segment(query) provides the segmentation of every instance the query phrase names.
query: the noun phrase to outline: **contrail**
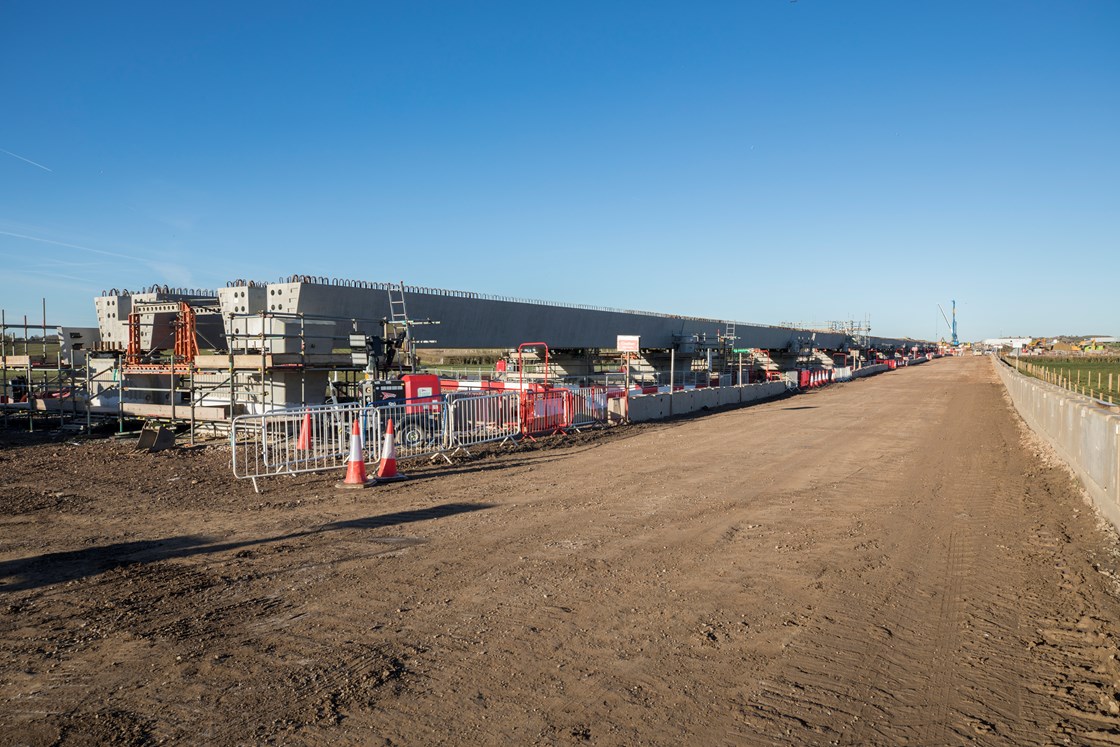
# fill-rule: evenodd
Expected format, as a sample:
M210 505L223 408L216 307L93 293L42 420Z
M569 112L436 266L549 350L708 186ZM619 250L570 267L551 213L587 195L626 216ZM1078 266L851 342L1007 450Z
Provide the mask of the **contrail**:
M0 230L0 236L5 236L44 243L63 247L76 249L106 256L137 261L147 261L142 259L123 254L70 243Z
M45 166L6 150L0 149L1 152L35 166L48 172L53 173L53 170Z

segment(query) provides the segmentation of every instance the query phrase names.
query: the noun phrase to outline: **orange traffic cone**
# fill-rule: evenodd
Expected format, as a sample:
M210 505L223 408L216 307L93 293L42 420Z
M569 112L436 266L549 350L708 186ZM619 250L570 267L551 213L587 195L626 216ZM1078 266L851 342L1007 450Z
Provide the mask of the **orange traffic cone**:
M306 410L296 445L297 450L305 451L311 449L311 439L312 427L311 414L309 410Z
M391 481L407 479L405 475L398 473L396 466L396 450L393 420L389 418L387 426L382 454L377 474L377 481Z
M350 452L345 479L342 483L335 484L337 488L352 489L368 488L377 482L373 479L367 477L362 448L362 440L361 429L359 420L355 419L352 426Z

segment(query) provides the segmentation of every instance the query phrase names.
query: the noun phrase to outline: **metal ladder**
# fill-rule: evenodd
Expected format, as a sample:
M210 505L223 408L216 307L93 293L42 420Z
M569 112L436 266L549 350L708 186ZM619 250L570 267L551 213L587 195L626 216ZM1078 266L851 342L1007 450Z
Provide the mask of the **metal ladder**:
M405 301L405 286L403 280L395 286L390 284L387 289L389 297L390 313L390 329L404 331L404 349L407 353L409 370L413 370L415 366L415 353L413 348L411 324L408 317ZM403 356L398 355L396 362L396 367L398 374L403 374L405 369L405 361Z
M404 295L404 284L402 280L397 286L389 285L387 291L389 296L390 316L390 322L396 325L402 325L407 327L408 318Z

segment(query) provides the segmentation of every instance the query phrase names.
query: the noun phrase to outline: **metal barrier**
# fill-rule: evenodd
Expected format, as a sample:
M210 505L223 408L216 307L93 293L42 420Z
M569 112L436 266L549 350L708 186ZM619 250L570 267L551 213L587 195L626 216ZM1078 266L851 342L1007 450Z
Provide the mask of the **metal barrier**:
M304 407L235 417L231 423L232 468L235 478L251 479L257 489L256 478L345 469L348 460L352 422L360 421L363 457L368 464L380 461L389 419L393 421L398 459L444 457L474 445L511 440L523 435L562 432L565 428L608 422L606 387L589 387L571 391L566 389L493 393L458 392L443 399L425 398L420 400L363 406L357 403Z
M561 432L571 425L571 410L572 392L564 389L543 391L525 391L521 393L520 406L521 434L529 438L537 434L549 434Z
M235 477L255 480L260 477L320 471L344 467L348 456L351 425L354 419L363 417L361 405L355 404L327 405L276 411L267 413L237 416L231 422L232 467ZM370 445L367 438L366 451Z
M449 440L446 446L454 452L466 450L471 446L495 441L502 442L515 439L521 432L520 407L520 392L505 392L496 394L484 394L479 396L459 395L453 398L449 396Z
M606 387L598 386L578 388L571 391L571 427L576 428L608 423L607 403L608 399L608 391Z
M367 462L380 460L389 419L393 420L398 460L423 457L435 457L446 451L449 441L448 406L445 400L428 400L415 403L394 403L366 407L366 442Z

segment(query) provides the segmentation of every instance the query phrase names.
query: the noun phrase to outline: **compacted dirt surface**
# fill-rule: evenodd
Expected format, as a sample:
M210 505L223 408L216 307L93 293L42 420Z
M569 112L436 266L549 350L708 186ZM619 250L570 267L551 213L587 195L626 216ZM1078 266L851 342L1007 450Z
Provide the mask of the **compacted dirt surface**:
M38 441L8 433L0 458L0 743L37 745L138 744L771 745L1120 745L1118 546L1067 473L1024 431L986 357L943 360L760 405L659 424L553 439L515 450L494 450L450 467L403 463L412 480L363 491L338 491L334 474L264 480L262 495L231 475L222 441L154 454L131 454L133 442L115 438Z

